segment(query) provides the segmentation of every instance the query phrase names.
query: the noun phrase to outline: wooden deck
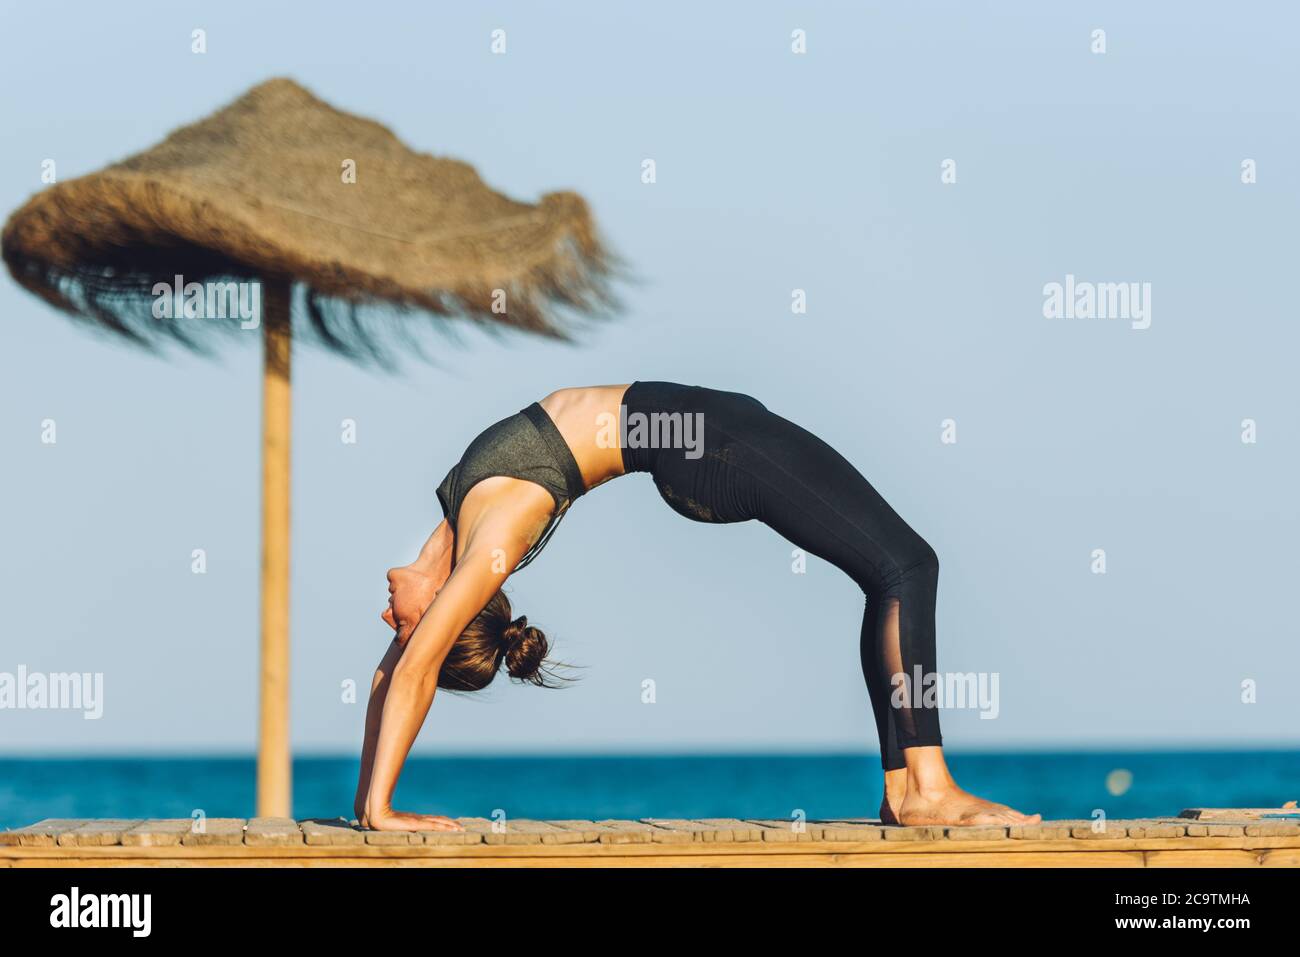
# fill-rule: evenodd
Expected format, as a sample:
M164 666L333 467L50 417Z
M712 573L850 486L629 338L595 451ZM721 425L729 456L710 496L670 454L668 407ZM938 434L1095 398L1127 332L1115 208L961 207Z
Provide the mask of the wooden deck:
M274 818L188 820L50 820L0 833L0 867L211 866L537 867L580 866L948 867L953 866L1034 867L1300 866L1300 819L1292 809L1192 809L1175 818L1106 821L1103 828L1086 819L1008 827L886 827L867 819L804 822L740 819L559 821L460 819L464 832L364 832L343 819L298 821Z

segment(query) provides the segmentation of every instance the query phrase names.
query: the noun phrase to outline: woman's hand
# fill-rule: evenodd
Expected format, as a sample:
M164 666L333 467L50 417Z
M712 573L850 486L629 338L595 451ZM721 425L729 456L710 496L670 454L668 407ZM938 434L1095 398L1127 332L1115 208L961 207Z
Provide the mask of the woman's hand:
M371 817L367 820L358 819L362 826L374 830L385 831L464 831L463 827L454 820L445 816L427 815L396 811L390 811Z
M387 575L389 596L388 605L381 613L382 620L394 630L398 645L405 645L450 575L456 538L445 518L425 544L416 560L408 565L390 569Z

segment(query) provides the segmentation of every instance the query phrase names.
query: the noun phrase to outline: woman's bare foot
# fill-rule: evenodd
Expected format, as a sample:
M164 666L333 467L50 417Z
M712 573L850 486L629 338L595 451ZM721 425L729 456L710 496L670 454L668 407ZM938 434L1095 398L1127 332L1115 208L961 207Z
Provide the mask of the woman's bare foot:
M904 803L907 791L907 768L892 770L886 770L884 776L884 793L880 807L880 821L886 825L896 825L900 823L899 814Z
M428 815L396 811L389 811L381 815L367 815L367 821L361 822L363 826L374 830L427 831L433 830L460 831L465 830L457 821L444 816Z
M898 823L909 826L924 825L948 825L952 826L1033 824L1042 820L1039 814L1025 815L1007 806L982 799L968 793L955 785L936 792L924 792L917 789L909 789L898 814Z
M1041 815L1025 815L1007 806L979 798L959 788L948 769L940 746L920 746L902 749L907 766L902 786L904 795L901 804L895 804L889 797L890 776L901 772L886 772L887 805L893 808L894 822L887 821L882 807L882 821L910 826L925 825L947 825L954 826L1032 824L1041 821Z

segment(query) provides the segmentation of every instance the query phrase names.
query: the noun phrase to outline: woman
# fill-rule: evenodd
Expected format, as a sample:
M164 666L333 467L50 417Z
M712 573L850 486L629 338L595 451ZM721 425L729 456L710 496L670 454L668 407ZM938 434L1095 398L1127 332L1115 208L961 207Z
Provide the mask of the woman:
M804 550L837 565L863 589L867 604L860 635L861 662L877 726L886 779L880 817L888 824L1031 824L1039 819L975 797L957 787L944 762L937 709L912 692L913 675L935 675L935 599L939 561L931 547L902 520L853 466L826 443L746 395L662 382L637 382L627 385L563 389L488 428L476 438L437 490L445 517L412 564L388 572L390 600L382 618L396 633L373 681L355 809L360 824L376 829L419 830L459 829L450 818L394 811L390 801L402 766L439 687L465 691L485 688L502 665L512 678L546 686L546 637L523 617L515 618L500 588L509 575L535 558L572 502L592 488L624 474L647 471L671 508L696 521L725 523L758 519Z

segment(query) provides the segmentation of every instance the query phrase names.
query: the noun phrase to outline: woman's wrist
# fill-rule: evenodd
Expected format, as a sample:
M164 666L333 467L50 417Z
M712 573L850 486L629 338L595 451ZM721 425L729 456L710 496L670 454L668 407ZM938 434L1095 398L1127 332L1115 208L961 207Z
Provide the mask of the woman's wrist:
M372 820L390 817L393 814L390 802L381 802L368 794L362 801L366 816Z

